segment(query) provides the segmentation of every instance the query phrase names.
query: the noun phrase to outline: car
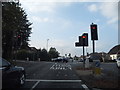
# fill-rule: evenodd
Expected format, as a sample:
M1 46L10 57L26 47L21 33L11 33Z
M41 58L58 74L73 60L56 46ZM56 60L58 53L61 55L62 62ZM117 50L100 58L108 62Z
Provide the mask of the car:
M116 63L118 68L120 68L120 56L119 58L115 60L118 61Z
M0 58L0 69L2 72L2 86L3 90L6 88L16 88L24 85L25 83L26 76L25 73L25 69L22 67L15 66L6 60L2 58Z
M68 59L67 58L63 58L62 61L66 63L68 62Z
M79 59L81 60L78 60L78 62L83 62L83 59Z

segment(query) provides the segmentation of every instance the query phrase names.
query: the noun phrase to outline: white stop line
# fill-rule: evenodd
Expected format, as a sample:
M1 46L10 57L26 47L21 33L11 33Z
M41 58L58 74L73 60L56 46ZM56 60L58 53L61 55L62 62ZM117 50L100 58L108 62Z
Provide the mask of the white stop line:
M83 81L81 80L46 80L34 79L26 79L26 81L36 81L36 82L32 87L30 90L32 90L41 82L74 82L72 83L76 82L79 83ZM87 86L84 84L82 84L82 86L85 90L89 90Z
M81 80L45 80L33 79L26 79L26 81L33 81L46 82L81 82Z
M45 80L33 79L26 79L26 81L36 81L36 82L32 87L30 90L32 90L41 82L81 82L81 80Z

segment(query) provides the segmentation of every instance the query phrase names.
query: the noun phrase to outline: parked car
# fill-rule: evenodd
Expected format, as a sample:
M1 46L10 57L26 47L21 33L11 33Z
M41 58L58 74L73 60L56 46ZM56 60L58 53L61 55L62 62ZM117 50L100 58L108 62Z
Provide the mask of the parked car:
M63 58L62 61L67 63L68 62L68 58Z
M22 67L18 67L13 65L9 62L6 60L2 58L0 58L0 69L2 72L2 86L3 90L5 88L12 88L10 87L15 88L17 87L15 86L21 86L25 84L25 80L26 76L25 73L25 69Z
M78 60L78 62L83 62L83 59L79 59L81 60Z
M117 61L116 64L117 62L117 67L120 68L120 56L119 58L115 60Z

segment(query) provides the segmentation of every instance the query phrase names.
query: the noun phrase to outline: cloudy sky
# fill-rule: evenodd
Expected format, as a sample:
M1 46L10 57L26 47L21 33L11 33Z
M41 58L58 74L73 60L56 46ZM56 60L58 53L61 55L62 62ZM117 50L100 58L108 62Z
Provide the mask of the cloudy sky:
M90 25L92 22L98 25L98 41L95 42L96 46L96 52L107 52L114 46L118 44L118 4L117 0L113 0L116 2L113 2L109 0L104 0L104 2L99 1L99 0L96 2L88 0L80 0L82 1L76 0L59 0L61 1L55 0L20 0L20 2L28 15L28 19L33 23L32 28L32 33L30 39L31 41L29 42L31 47L36 47L37 49L42 48L47 48L47 39L48 41L48 48L53 47L55 47L60 53L62 55L70 53L71 53L73 57L75 55L80 56L82 53L82 47L75 47L75 42L79 41L78 40L78 36L80 36L84 33L88 33L89 35L89 46L85 48L87 52L91 53L92 51L92 44L90 32Z

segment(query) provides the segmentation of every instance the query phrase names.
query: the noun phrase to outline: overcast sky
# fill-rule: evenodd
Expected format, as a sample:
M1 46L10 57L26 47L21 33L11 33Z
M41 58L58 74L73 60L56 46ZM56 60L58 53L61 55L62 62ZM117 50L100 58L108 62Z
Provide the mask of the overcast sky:
M47 48L47 39L49 39L48 44L48 48L53 47L54 47L59 51L61 55L64 55L70 53L71 53L73 57L75 55L80 56L82 53L82 47L75 47L75 42L78 41L78 36L80 36L84 33L88 33L89 35L89 45L85 51L89 52L90 54L92 51L92 44L90 32L90 25L92 22L98 25L98 41L95 42L96 46L96 52L107 52L114 46L118 44L118 2L113 2L109 0L104 0L104 2L102 2L98 0L98 2L94 2L94 0L88 2L88 0L80 0L82 1L76 0L65 0L61 1L55 0L48 0L50 1L44 0L20 0L20 2L28 15L28 19L33 23L32 28L32 33L30 39L31 41L29 42L31 47L36 47L37 49L41 48Z

